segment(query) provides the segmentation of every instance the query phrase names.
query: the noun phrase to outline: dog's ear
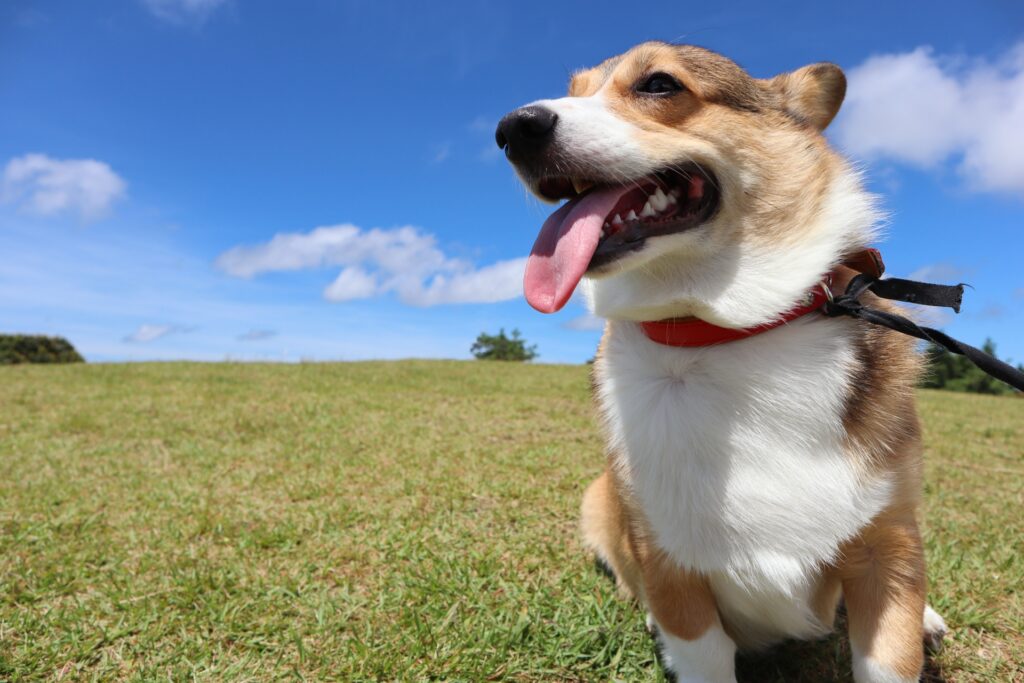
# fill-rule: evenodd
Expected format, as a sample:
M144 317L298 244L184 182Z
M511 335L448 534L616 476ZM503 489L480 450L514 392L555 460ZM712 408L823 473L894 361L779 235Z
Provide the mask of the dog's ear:
M820 130L824 130L837 114L846 92L846 78L841 69L833 63L818 63L803 67L795 71L777 76L767 81L768 86L780 96L782 107L793 115Z

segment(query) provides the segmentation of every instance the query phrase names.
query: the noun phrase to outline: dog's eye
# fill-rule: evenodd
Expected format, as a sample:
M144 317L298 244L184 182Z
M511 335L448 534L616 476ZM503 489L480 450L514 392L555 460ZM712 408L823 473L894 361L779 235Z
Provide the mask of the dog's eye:
M654 95L666 96L683 90L683 86L673 77L665 73L658 72L646 77L637 84L636 91L640 93Z

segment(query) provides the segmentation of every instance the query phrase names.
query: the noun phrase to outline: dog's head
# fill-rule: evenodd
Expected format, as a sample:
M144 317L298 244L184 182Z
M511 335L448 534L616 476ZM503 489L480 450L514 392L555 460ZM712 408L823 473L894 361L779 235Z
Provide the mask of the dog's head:
M582 278L587 277L593 309L604 317L638 320L694 315L722 325L742 327L763 323L785 311L846 252L867 244L874 219L870 198L860 190L856 175L829 147L821 133L838 111L845 92L845 78L837 66L819 63L767 80L754 79L728 58L698 47L647 43L572 77L567 98L538 101L509 113L500 121L495 137L526 186L544 201L569 200L544 223L528 263L525 279L526 298L538 311L555 312L565 304Z

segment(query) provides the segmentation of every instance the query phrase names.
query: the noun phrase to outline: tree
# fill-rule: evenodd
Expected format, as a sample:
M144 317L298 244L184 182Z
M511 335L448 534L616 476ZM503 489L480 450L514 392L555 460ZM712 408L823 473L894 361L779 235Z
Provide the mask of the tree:
M27 363L63 363L84 362L84 360L71 343L61 337L52 337L33 335L14 335L0 334L0 365Z
M935 346L929 346L926 352L926 371L921 386L928 388L936 388L957 391L999 395L1014 393L1013 388L987 374L965 357ZM987 338L981 350L996 358L995 342Z
M536 345L527 346L518 329L513 329L511 336L506 336L503 327L497 335L480 334L470 349L472 354L479 360L529 361L537 357Z

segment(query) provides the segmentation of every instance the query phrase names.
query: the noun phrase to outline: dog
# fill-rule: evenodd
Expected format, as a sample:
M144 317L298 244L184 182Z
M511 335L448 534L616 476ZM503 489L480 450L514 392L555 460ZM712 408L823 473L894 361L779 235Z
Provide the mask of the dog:
M726 57L700 47L648 42L571 77L567 97L536 101L504 116L495 135L525 187L545 202L568 200L545 221L527 263L523 288L531 306L547 314L561 309L580 285L592 312L608 320L592 371L595 396L607 441L608 469L584 492L581 527L585 543L612 572L621 591L642 603L660 643L663 665L682 682L735 682L735 654L790 638L813 639L831 632L839 603L845 604L856 683L917 683L927 642L939 643L947 627L926 602L926 574L917 514L922 489L921 432L914 404L919 362L912 339L853 319L826 317L814 311L822 298L843 290L875 238L881 215L856 170L830 147L822 132L838 112L847 85L840 67L822 62L768 79L756 79ZM697 335L678 343L671 338L677 328ZM869 294L864 302L891 311L890 305Z

